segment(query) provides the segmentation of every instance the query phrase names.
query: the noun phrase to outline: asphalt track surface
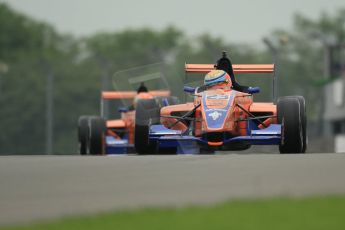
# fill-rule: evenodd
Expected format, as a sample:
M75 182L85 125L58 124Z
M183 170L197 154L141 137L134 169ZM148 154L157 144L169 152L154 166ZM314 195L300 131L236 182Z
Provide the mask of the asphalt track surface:
M345 154L310 154L290 155L268 154L233 154L197 156L189 155L165 156L98 156L92 157L70 156L10 156L0 157L0 225L54 219L69 216L90 214L112 210L128 209L144 207L165 206L181 207L180 206L211 204L233 199L290 196L295 197L326 194L345 194Z

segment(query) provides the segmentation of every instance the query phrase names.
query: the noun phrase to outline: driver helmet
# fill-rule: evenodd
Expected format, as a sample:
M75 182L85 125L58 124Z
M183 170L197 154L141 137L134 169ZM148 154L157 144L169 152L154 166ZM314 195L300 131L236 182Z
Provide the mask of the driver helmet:
M213 70L206 74L206 75L204 79L204 85L210 87L220 87L218 88L227 87L231 87L232 85L230 76L225 71L221 70Z

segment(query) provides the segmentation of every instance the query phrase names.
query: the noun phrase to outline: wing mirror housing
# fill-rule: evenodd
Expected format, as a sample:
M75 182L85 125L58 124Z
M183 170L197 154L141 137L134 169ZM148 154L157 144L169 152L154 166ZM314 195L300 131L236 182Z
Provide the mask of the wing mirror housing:
M123 113L127 112L130 110L128 108L124 107L120 107L119 109L118 107L118 112Z
M260 88L258 87L248 87L248 93L251 94L259 93L260 92Z
M194 93L195 92L195 88L193 87L188 86L184 86L184 92L190 93Z

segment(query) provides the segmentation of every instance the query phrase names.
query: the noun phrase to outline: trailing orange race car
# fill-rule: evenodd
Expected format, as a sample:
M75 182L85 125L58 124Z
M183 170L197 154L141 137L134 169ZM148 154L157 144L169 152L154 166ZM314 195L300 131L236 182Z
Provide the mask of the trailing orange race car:
M165 90L158 90L150 91L144 90L142 91L105 91L101 93L101 116L81 116L78 121L78 129L79 151L81 155L92 154L90 155L101 154L117 154L134 152L134 138L135 116L135 104L141 100L153 100L160 106L176 103L176 98L170 96L170 92ZM121 117L120 119L106 119L103 113L105 100L118 100L121 99L133 99L133 105L128 108L122 107L119 110Z
M184 91L194 96L193 102L162 107L153 99L138 101L135 119L135 135L134 142L136 151L140 154L152 154L164 152L167 148L171 153L195 153L212 152L216 150L247 150L252 145L278 145L281 153L305 153L307 146L306 121L305 99L301 96L291 96L278 98L276 105L272 102L254 102L252 95L259 92L259 87L243 87L234 81L234 73L240 74L263 73L261 74L274 73L274 64L255 64L233 65L224 52L223 57L219 59L216 65L210 64L185 64L185 71L189 73L205 73L204 85L196 88L185 86Z

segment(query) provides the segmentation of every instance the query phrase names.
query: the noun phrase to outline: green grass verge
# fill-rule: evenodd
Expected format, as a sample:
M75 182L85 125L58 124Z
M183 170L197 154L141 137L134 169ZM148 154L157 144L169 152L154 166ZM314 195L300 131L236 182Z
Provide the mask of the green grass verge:
M109 213L86 217L68 218L47 223L39 223L26 226L10 227L2 227L1 229L17 229L72 230L108 230L106 229L117 230L127 229L129 230L140 229L155 230L184 229L188 230L195 229L199 230L206 229L232 229L237 230L248 229L263 230L272 229L276 230L279 229L294 230L298 229L309 230L318 230L345 229L345 196L332 196L326 197L295 199L270 199L246 201L233 201L212 206L208 206L181 208L155 208L143 209L135 211L126 211Z

